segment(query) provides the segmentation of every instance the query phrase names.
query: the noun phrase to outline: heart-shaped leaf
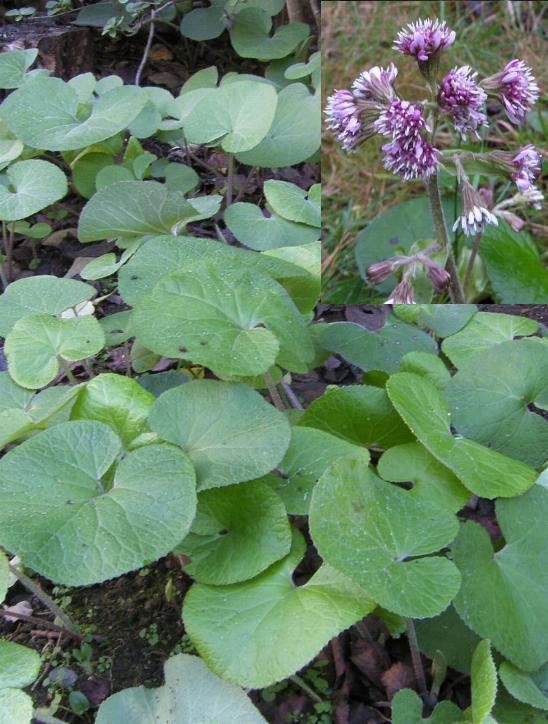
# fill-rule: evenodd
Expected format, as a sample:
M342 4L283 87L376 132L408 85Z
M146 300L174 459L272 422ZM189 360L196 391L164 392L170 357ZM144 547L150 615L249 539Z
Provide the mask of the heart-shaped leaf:
M196 41L202 41L216 38L223 33L226 28L225 19L224 20L225 11L222 3L215 3L208 7L194 9L184 15L180 25L180 31L183 36Z
M140 112L147 101L147 96L141 88L129 86L115 88L105 93L92 105L88 107L87 117L83 120L77 91L70 85L59 78L47 77L38 77L10 94L0 107L0 116L10 130L24 143L34 148L56 151L76 150L89 146L111 137L125 129Z
M151 292L168 270L177 270L207 257L237 262L241 269L247 268L271 276L286 288L292 297L300 300L300 290L315 281L309 272L293 263L289 263L281 259L273 258L269 255L251 254L246 251L208 238L160 236L151 239L142 245L132 259L119 272L119 285L120 293L126 303L134 306L138 301ZM0 320L0 334L2 328Z
M460 672L469 674L471 670L472 659L473 653L479 643L480 639L471 629L467 627L451 605L449 608L436 617L415 622L415 627L420 650L429 658L434 659L437 650L442 653L448 666Z
M434 616L445 609L459 589L460 575L453 563L441 556L428 556L450 543L458 532L458 522L453 514L398 487L382 481L358 460L347 458L333 463L324 474L313 491L310 512L310 528L313 541L323 559L361 585L374 600L388 610L403 616L422 618Z
M0 57L0 89L13 89L23 85L26 79L26 72L36 59L38 54L38 48L33 48L24 50L3 51Z
M455 513L462 508L470 497L470 493L453 473L428 452L420 443L415 442L392 447L383 454L378 463L378 473L386 481L402 483L409 482L414 484L410 494L431 503L436 504L449 511Z
M508 661L503 661L499 669L499 675L501 680L506 688L512 696L522 702L543 710L548 712L548 661L535 672L529 673L523 672Z
M504 220L496 227L490 224L482 235L480 250L481 257L494 292L495 301L509 304L520 303L545 303L548 296L548 271L543 264L535 243L525 231L515 232Z
M267 83L250 80L244 80L224 85L210 92L195 107L184 123L185 138L192 143L219 143L225 151L232 153L248 150L256 146L265 136L272 124L276 110L277 96L275 89Z
M260 8L250 7L239 12L230 31L231 42L237 53L243 58L255 58L261 60L270 60L287 56L309 35L309 29L306 24L299 22L292 22L278 27L273 36L269 36L272 26L272 20L269 14Z
M455 608L467 625L479 635L490 639L495 647L514 664L525 671L534 671L545 663L548 649L548 633L546 599L548 592L548 552L545 529L548 512L548 490L536 485L522 496L496 502L497 519L505 539L505 546L495 553L486 529L471 521L463 524L452 548L454 560L462 574L462 587L454 602Z
M273 121L265 137L251 150L237 153L236 158L242 163L254 166L276 168L298 164L310 158L320 147L321 127L321 94L311 95L307 87L301 83L293 83L279 91L277 106Z
M307 192L292 183L276 180L267 180L264 184L264 193L268 203L276 214L288 220L317 227L321 227L321 209L320 198L316 199L314 191L319 185L314 186Z
M451 380L451 376L443 361L436 355L430 353L420 352L410 352L401 359L399 368L401 372L410 372L424 377L441 390L445 389Z
M327 565L323 565L304 586L296 587L292 578L295 568L304 554L305 544L301 534L295 531L292 549L289 555L250 581L222 587L195 584L186 595L183 608L183 619L185 628L202 657L213 671L226 679L250 688L262 688L287 678L308 663L330 639L362 618L373 610L375 604L367 598L361 588Z
M536 480L537 474L533 468L480 445L474 441L465 439L460 436L453 437L450 428L450 414L442 392L427 379L411 373L398 373L390 377L386 386L390 400L410 429L431 454L453 472L469 490L482 497L493 498L500 496L507 497L521 494L530 488Z
M159 688L133 687L113 694L101 704L97 713L96 724L110 724L127 721L133 724L148 724L153 721L169 724L219 722L238 722L238 724L266 724L266 721L243 691L234 685L214 675L200 658L184 654L179 654L168 659L164 665L165 684Z
M284 287L302 313L311 312L320 298L321 286L321 256L322 252L321 241L304 245L289 247L285 247L264 251L264 257L272 257L281 261L289 262L292 267L296 268L300 267L307 275L299 279L278 277L277 273L270 272Z
M196 509L195 476L191 461L181 450L169 445L149 445L131 452L117 465L111 486L105 477L122 450L121 442L112 429L99 422L83 420L61 424L38 434L6 454L0 461L0 493L5 504L0 511L0 544L19 555L24 563L53 581L70 585L87 585L120 575L167 554L189 531Z
M31 389L36 389L46 386L60 373L60 360L71 361L86 359L98 353L105 344L105 338L101 326L93 316L74 317L69 319L59 319L51 315L39 314L24 317L17 322L7 336L4 349L8 364L8 369L11 376L18 385Z
M275 214L268 217L264 216L262 210L254 204L244 202L240 202L231 205L225 212L225 222L236 238L248 247L257 251L261 251L284 247L288 247L308 244L318 239L319 231L315 227L289 221Z
M148 392L136 381L121 375L107 373L99 375L87 383L80 391L78 398L71 411L71 420L87 419L99 421L109 425L120 438L126 447L147 428L147 418L151 407L155 400L154 396Z
M478 353L507 341L510 341L516 337L527 336L533 334L539 330L540 324L534 320L513 315L485 312L478 312L462 330L444 340L442 344L442 351L458 369L472 357Z
M252 578L288 554L291 546L291 532L284 504L278 495L265 484L257 480L237 485L202 491L198 497L198 509L191 531L175 551L186 556L191 560L184 566L187 573L199 582L216 585L228 585Z
M66 310L91 299L96 295L96 291L92 286L76 280L43 275L39 275L18 280L8 286L6 290L0 297L0 335L5 337L19 319L31 314L46 314L59 315Z
M321 475L332 462L348 455L361 458L364 465L368 465L370 457L367 449L354 444L318 429L303 427L294 427L291 431L291 442L284 458L276 468L280 477L272 475L265 480L282 498L290 515L308 515L310 500L313 489Z
M307 326L286 291L276 282L265 275L242 268L237 264L206 259L163 277L150 294L136 305L132 318L132 329L141 343L151 350L167 357L189 359L196 364L207 366L220 377L251 376L264 373L276 363L288 370L306 372L314 359L314 350Z
M48 388L36 394L17 385L11 378L7 372L0 372L0 450L9 443L32 431L46 426L49 420L66 408L74 399L80 390L76 387L60 386Z
M33 714L33 703L31 697L20 689L29 685L36 679L40 669L41 661L37 652L29 648L10 641L0 640L0 712L2 716L2 724L30 724Z
M262 476L274 468L283 457L289 444L290 432L289 425L284 415L267 403L256 391L244 384L231 384L214 380L199 380L167 391L157 399L149 415L150 426L162 438L183 448L191 458L196 469L199 489L212 488L250 480Z
M4 169L4 168L21 155L24 149L24 144L16 139L0 139L0 170Z
M15 163L7 169L8 186L0 185L0 219L7 221L14 221L26 218L39 211L65 196L68 189L65 174L54 164L46 161L33 159Z
M392 701L392 724L457 724L463 720L464 714L453 702L447 701L439 702L432 713L427 719L423 718L423 702L415 691L407 688L399 690L395 695Z
M542 415L542 410L548 410L548 341L533 338L512 342L508 342L486 349L463 364L446 389L446 396L453 426L460 434L536 468L541 466L546 459L548 447L548 422Z
M312 402L299 419L298 425L319 429L355 444L378 449L382 449L411 441L413 437L394 409L385 391L375 387L354 385L326 390L325 394Z
M477 312L477 307L472 304L446 305L433 304L420 304L416 305L394 305L393 309L396 316L404 321L416 324L433 332L437 337L447 337L454 334L464 327Z
M170 192L166 186L154 181L122 181L110 185L99 190L88 202L82 211L78 227L78 236L80 241L87 242L118 237L125 237L166 234L175 234L179 228L190 221L197 218L199 214L195 207L178 192Z
M330 351L340 355L349 362L358 366L364 370L382 370L388 372L394 372L398 370L400 361L403 356L412 351L418 351L436 353L437 349L435 341L426 333L414 326L403 323L389 315L383 328L371 332L357 324L349 322L338 322L326 325L322 325L319 329L318 341L321 346Z

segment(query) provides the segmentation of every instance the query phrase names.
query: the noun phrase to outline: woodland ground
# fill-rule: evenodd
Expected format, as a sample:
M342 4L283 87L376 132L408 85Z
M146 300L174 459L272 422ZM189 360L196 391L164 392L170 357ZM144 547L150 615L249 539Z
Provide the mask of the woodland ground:
M515 57L522 58L533 68L541 87L546 87L548 65L542 59L547 54L542 24L548 10L546 3L465 2L430 1L426 2L376 2L360 1L334 2L322 1L322 81L324 99L336 89L348 87L361 71L375 65L385 66L392 61L398 65L398 87L408 100L423 97L423 86L415 63L392 50L392 43L402 25L420 18L435 17L446 20L458 36L447 52L446 66L469 64L482 75L494 74L509 60ZM355 240L360 231L377 216L396 204L424 192L422 183L403 182L383 169L381 145L374 138L349 155L344 152L325 129L322 140L323 224L324 228L323 297L325 302L367 301L366 297L358 298L364 286L359 278L353 253ZM532 142L546 157L546 138L538 122L519 130L502 120L496 137L503 136L508 150ZM528 215L530 222L527 228L541 248L545 242L548 225L542 210Z

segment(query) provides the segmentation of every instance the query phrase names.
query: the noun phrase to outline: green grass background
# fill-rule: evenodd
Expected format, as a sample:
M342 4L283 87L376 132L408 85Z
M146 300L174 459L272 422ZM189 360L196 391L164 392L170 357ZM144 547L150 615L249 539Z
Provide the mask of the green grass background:
M334 89L349 88L353 80L362 70L394 61L398 68L398 91L404 97L411 100L425 97L422 79L414 59L397 53L391 47L399 29L406 23L422 18L440 18L456 31L456 41L445 53L441 63L444 72L456 65L471 65L482 77L498 72L513 57L521 58L531 66L541 89L545 91L548 74L547 44L545 39L548 2L386 2L323 0L322 5L322 77L324 102ZM324 301L344 303L373 301L371 295L358 275L353 253L356 236L376 216L399 202L426 192L422 182L403 182L383 169L381 140L375 136L350 155L342 151L329 132L324 128L322 140L322 213L324 230L323 275ZM517 130L501 113L496 124L490 122L487 140L496 140L499 148L511 150L532 142L546 159L544 128L548 125L548 115L541 97L535 108L533 123ZM528 224L525 228L545 250L547 223L543 211L527 211ZM495 199L513 194L512 185L503 183L496 186Z

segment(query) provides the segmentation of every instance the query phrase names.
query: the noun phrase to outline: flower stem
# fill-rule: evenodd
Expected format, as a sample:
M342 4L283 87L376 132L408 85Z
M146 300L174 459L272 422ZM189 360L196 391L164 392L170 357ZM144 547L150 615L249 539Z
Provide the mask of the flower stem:
M282 412L285 412L285 407L282 400L280 395L272 378L269 372L265 372L263 376L264 380L266 384L272 401L276 408Z
M446 267L451 278L450 285L450 291L452 303L461 304L465 302L463 289L460 280L448 232L439 189L437 174L430 176L427 185L434 225L438 241L443 250L447 252L447 262Z
M51 598L41 587L39 584L28 577L18 568L12 564L8 564L10 572L18 578L22 585L34 594L56 617L60 619L67 630L75 634L79 634L78 629L72 622L68 616Z
M469 285L471 281L472 272L477 255L479 251L481 239L481 234L477 234L473 242L471 255L470 256L464 277L463 286L465 294L467 295Z

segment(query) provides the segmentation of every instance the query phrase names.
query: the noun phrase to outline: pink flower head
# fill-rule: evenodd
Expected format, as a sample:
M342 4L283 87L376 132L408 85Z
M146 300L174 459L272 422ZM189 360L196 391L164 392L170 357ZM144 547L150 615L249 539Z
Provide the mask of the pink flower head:
M422 130L430 130L420 108L407 101L396 98L391 101L389 106L383 111L374 125L377 132L383 135L392 135L394 139L397 139L402 146L407 147L414 146L417 138Z
M541 168L541 159L540 155L531 143L519 149L517 154L512 158L512 163L515 170L511 175L521 193L533 187L533 183L540 172Z
M473 72L469 66L464 66L459 68L453 68L442 81L438 94L438 103L443 110L451 114L456 131L461 135L462 139L466 140L468 132L472 132L479 138L477 130L479 126L488 124L486 114L480 110L487 98L487 94L476 82L477 73Z
M393 87L398 71L392 62L387 69L376 66L367 71L363 71L353 83L353 91L355 96L360 99L368 101L373 101L384 105L395 97L395 91Z
M452 44L455 39L455 32L450 30L446 25L445 21L441 23L437 20L427 19L408 24L407 27L400 30L394 43L393 48L403 54L415 56L419 62L427 62L435 54L440 50Z
M498 222L496 216L484 206L485 202L479 192L474 189L465 175L461 172L460 177L460 186L463 202L463 209L460 215L456 220L453 226L453 232L460 226L466 236L476 235L482 232L489 223L498 226Z
M336 90L328 99L325 111L328 119L328 127L335 132L336 138L341 142L342 146L345 150L349 150L358 142L361 125L356 104L356 100L351 91L345 90Z
M512 59L501 72L487 78L480 84L488 90L494 91L500 99L511 122L517 125L521 125L525 119L526 113L530 111L539 96L539 88L529 66L519 59Z
M410 280L406 278L401 281L394 289L390 298L384 304L414 304L415 302L413 286Z
M411 142L404 138L398 137L382 147L385 153L384 160L384 166L387 170L400 175L405 181L422 178L426 181L437 171L439 159L438 151L419 135L413 137Z

